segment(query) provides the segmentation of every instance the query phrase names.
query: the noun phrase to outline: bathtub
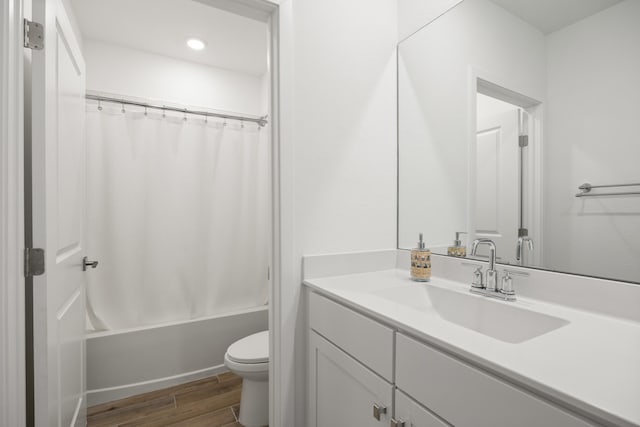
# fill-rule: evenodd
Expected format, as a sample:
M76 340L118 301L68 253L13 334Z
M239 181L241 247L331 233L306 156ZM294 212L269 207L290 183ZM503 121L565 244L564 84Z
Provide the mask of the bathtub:
M224 355L228 346L242 337L268 328L268 306L254 308L198 319L169 324L116 331L92 333L88 335L86 344L87 362L87 404L90 406L207 377L227 370L224 365Z

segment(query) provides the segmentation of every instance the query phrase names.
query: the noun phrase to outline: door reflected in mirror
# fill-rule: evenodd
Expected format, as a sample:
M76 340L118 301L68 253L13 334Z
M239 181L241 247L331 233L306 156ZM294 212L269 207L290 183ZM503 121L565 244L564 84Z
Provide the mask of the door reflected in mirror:
M522 3L516 0L465 0L399 44L398 53L399 138L398 247L410 249L421 231L434 254L470 254L473 239L488 238L496 242L498 262L640 283L640 141L636 131L640 109L640 3L636 0L599 0L578 4L572 1ZM456 232L461 232L461 244L466 250L453 250ZM486 248L479 248L476 257L487 258Z

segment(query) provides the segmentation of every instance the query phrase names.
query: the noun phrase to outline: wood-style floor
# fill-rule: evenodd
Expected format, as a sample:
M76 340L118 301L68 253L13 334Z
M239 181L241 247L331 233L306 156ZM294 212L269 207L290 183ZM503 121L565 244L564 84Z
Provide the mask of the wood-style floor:
M98 405L88 408L87 426L92 427L118 426L139 426L228 427L241 427L241 423L237 422L242 384L241 378L231 373L224 373L216 376L111 402Z

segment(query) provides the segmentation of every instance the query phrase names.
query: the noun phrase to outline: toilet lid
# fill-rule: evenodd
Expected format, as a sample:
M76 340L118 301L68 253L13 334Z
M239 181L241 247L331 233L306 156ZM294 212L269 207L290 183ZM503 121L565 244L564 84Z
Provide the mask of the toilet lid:
M255 333L237 341L230 346L227 351L228 358L239 363L261 363L268 362L269 358L269 331L262 331L264 332Z

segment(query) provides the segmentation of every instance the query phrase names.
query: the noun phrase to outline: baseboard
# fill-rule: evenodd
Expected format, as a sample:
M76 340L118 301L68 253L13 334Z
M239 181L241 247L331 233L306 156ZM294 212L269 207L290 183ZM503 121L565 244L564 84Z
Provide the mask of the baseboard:
M149 392L213 376L228 371L225 365L223 364L204 369L154 380L101 389L87 391L87 403L89 407L108 402L129 397L135 395Z

